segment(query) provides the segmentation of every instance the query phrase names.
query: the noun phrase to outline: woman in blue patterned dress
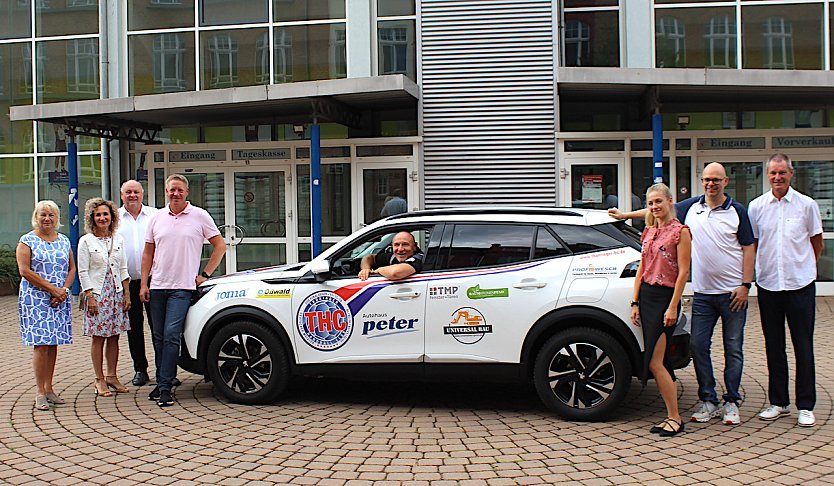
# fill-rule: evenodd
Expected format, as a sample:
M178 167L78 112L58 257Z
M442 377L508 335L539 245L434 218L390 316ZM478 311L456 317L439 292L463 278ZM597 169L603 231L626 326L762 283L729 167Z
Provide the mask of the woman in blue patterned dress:
M85 234L78 243L78 274L83 293L81 297L85 308L83 327L83 335L92 337L91 354L95 377L96 396L112 396L111 389L117 393L125 393L129 390L118 380L117 365L119 353L119 335L130 328L127 312L130 306L129 277L123 239L116 231L119 221L119 214L113 202L96 197L88 200L85 206ZM106 356L107 369L105 374L103 361Z
M37 203L32 216L33 231L22 236L16 249L16 257L21 280L19 295L20 326L23 345L34 346L33 365L37 386L35 410L50 410L50 404L61 404L66 403L54 392L53 379L57 356L57 345L72 343L70 288L75 278L75 267L70 243L67 237L57 232L60 227L60 210L53 201L45 200Z

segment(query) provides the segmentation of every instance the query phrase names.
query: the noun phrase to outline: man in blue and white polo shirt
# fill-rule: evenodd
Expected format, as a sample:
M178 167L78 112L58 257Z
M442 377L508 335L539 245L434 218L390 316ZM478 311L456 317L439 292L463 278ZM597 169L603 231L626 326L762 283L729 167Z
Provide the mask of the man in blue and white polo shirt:
M694 294L692 308L691 349L699 388L698 393L700 402L690 420L698 422L706 422L723 414L723 422L729 425L740 424L738 404L741 400L740 387L743 364L743 332L746 321L748 292L752 284L755 260L754 238L746 209L724 192L729 180L723 165L713 162L704 168L701 179L704 189L704 195L687 199L675 204L677 218L691 229L692 237L692 287ZM711 339L719 316L722 321L725 360L724 377L725 388L723 409L719 406L711 357ZM619 219L645 216L645 210L624 213L612 208L608 214Z

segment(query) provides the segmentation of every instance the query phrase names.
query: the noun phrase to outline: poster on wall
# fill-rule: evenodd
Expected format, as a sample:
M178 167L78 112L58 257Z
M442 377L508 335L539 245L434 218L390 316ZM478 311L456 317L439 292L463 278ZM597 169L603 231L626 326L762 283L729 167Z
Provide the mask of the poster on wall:
M603 175L582 175L582 201L588 203L602 203L603 193L602 185L603 179Z

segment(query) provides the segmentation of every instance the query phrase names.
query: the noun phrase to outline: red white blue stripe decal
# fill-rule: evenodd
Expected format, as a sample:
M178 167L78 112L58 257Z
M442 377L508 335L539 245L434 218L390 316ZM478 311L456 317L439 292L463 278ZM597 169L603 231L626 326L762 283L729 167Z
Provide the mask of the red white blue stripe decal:
M542 265L548 261L541 261L504 267L454 272L449 272L422 274L417 274L407 279L394 282L386 280L370 280L353 283L333 291L347 303L351 311L355 315L369 302L374 295L384 288L393 284L398 284L410 282L428 282L448 280L464 277L473 277L515 272L532 268Z

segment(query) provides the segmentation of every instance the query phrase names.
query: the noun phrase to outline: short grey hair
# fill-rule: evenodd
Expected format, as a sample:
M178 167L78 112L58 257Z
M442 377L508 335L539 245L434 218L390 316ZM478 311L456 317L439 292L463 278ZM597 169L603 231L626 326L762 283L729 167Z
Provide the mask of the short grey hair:
M784 162L787 164L789 172L794 172L794 168L790 157L785 154L781 153L776 153L771 155L768 160L766 164L766 171L768 166L769 166L771 162Z

